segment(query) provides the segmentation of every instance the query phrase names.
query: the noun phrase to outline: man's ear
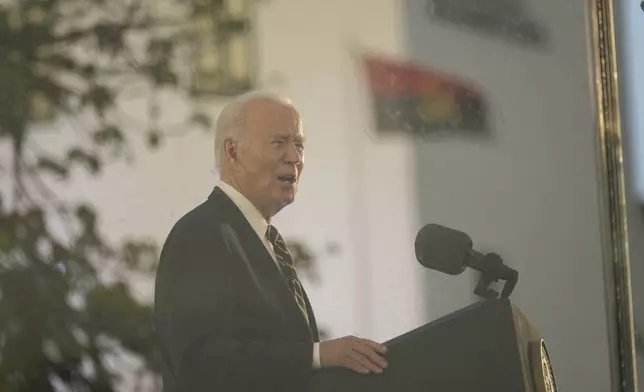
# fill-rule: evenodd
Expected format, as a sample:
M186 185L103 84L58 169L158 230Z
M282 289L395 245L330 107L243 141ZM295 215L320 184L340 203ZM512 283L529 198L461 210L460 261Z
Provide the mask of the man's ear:
M237 158L237 143L231 139L226 139L224 142L224 154L227 160L231 162L234 162Z

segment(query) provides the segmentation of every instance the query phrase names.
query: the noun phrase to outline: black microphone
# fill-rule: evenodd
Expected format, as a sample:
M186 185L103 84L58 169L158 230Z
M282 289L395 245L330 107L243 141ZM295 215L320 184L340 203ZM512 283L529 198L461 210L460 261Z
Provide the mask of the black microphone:
M506 281L502 294L503 299L509 297L518 280L518 272L503 264L501 257L495 253L483 254L474 250L471 238L465 233L435 224L427 224L416 235L415 246L416 257L420 264L427 268L453 275L457 275L461 273L468 267L481 272L481 279L474 292L478 295L487 298L496 298L498 293L488 287L491 283L502 279Z

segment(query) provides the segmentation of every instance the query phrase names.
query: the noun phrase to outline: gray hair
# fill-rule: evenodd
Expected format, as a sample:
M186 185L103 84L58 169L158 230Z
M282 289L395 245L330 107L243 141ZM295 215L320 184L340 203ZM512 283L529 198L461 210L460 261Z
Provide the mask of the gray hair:
M237 138L242 128L244 122L245 110L248 104L254 101L261 100L267 100L285 105L292 106L291 100L283 96L274 93L261 91L253 91L238 96L225 106L221 111L218 117L215 128L214 152L215 154L215 168L220 170L221 162L221 157L224 141L229 138Z

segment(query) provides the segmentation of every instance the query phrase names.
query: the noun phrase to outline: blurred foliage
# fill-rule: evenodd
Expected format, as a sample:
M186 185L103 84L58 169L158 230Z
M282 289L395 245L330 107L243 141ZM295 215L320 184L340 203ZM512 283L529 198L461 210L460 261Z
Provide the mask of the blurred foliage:
M156 258L156 247L152 243L130 241L120 248L108 242L98 231L96 213L87 205L76 205L73 218L78 227L72 242L58 240L47 222L46 213L39 205L31 205L11 210L4 207L0 214L0 326L0 391L54 391L54 384L65 384L72 390L113 391L118 375L110 369L107 358L122 349L141 358L151 375L159 371L159 358L154 349L150 306L136 301L132 296L124 275L110 284L103 283L101 267L111 262L128 264L118 269L123 274L150 269L148 260Z
M162 146L166 138L196 127L210 129L210 116L195 110L190 112L184 123L170 127L161 123L160 116L163 111L157 96L163 91L188 97L189 84L180 75L187 66L184 48L189 48L195 34L191 18L206 7L212 12L222 12L224 0L4 0L0 6L0 147L9 146L10 160L0 162L3 187L0 191L0 392L79 391L117 391L125 377L133 381L135 390L158 390L159 357L154 348L150 303L137 299L132 289L132 279L138 276L152 276L156 266L159 245L147 240L127 239L121 243L110 241L100 230L100 218L92 204L60 198L54 187L69 181L80 171L92 176L100 176L108 162L131 158L130 145L138 138L153 150ZM146 85L144 126L126 126L118 104L125 88L137 83ZM51 133L63 132L57 122L61 119L88 118L72 137L63 137L64 145L45 146L37 129ZM130 375L116 368L119 358L129 363Z
M292 256L298 272L306 277L314 285L320 283L320 277L317 270L315 268L315 262L316 258L312 251L305 243L295 239L287 239L285 241Z

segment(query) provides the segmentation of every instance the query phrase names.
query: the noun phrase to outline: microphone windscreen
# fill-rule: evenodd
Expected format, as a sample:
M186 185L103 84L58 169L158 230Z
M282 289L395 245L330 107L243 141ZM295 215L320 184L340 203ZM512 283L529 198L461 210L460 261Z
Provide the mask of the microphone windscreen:
M427 224L417 234L415 242L415 247L416 257L420 264L427 268L437 270L448 274L455 275L462 273L467 266L466 262L473 245L470 237L465 233L435 224Z

